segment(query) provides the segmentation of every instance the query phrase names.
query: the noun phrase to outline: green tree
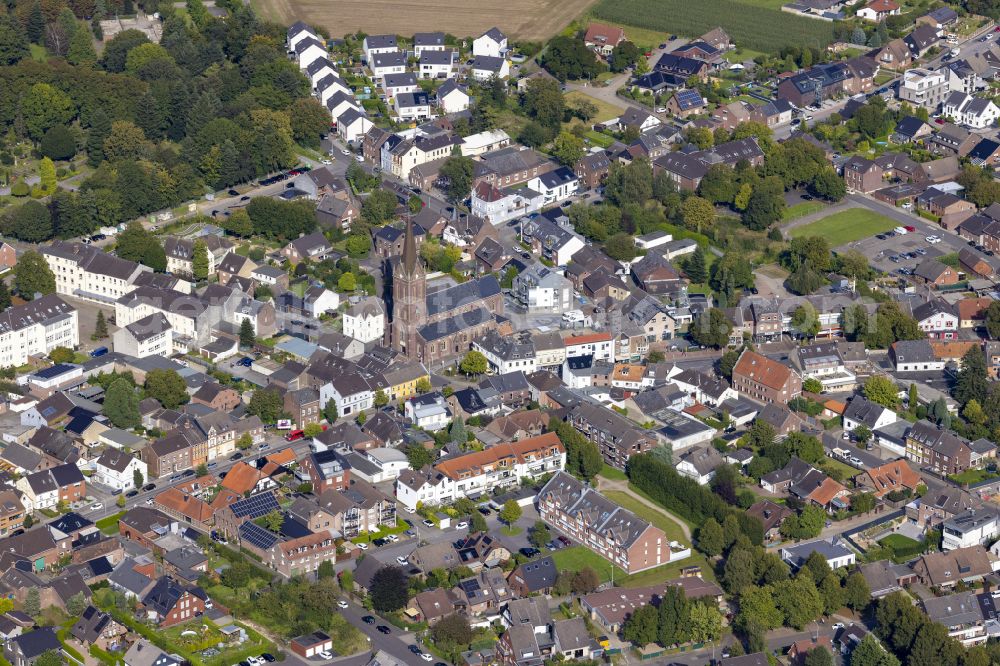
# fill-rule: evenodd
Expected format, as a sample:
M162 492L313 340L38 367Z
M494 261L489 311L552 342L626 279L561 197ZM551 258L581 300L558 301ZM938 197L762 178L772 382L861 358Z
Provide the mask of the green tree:
M833 658L829 650L822 646L817 646L808 651L803 662L803 666L834 666Z
M514 500L509 500L505 502L498 515L499 519L511 527L522 515L522 510L519 504Z
M247 450L252 447L253 443L253 437L248 433L243 433L237 441L236 445L239 450L243 451Z
M90 29L85 25L80 25L73 34L70 40L67 53L67 59L71 64L79 66L93 66L97 61L97 55L93 45L93 41Z
M380 388L376 390L373 401L376 408L380 408L389 403L389 399L385 392Z
M180 406L187 403L190 399L185 382L176 371L169 369L153 369L147 374L144 386L145 393L148 397L152 397L158 400L162 406L168 409L175 409Z
M817 379L811 377L803 380L803 390L814 393L822 393L823 389L822 383Z
M844 179L837 174L831 167L825 167L817 173L810 189L817 196L833 202L840 201L846 194L846 185Z
M772 630L782 625L783 619L783 613L777 606L771 586L761 587L752 585L744 588L740 596L739 604L740 608L736 624L742 628L754 627L764 631Z
M35 662L36 666L62 666L63 660L59 652L55 650L47 650L38 657Z
M656 608L648 604L635 609L626 621L622 629L622 638L638 646L644 646L657 640L658 628L658 613Z
M792 316L792 324L799 332L802 335L808 339L815 337L819 331L820 325L818 315L814 307L806 300L794 310Z
M338 280L338 290L345 292L351 292L357 289L357 281L355 275L352 273L349 272L342 274Z
M690 614L689 634L691 640L697 643L704 643L718 641L722 636L722 614L717 607L707 603L700 602L692 604Z
M774 587L774 599L778 609L784 614L784 624L800 630L810 622L815 621L823 612L823 603L812 576L800 574L793 579L777 583Z
M447 158L439 170L440 176L447 183L445 191L449 200L455 203L463 200L470 195L474 173L474 163L471 158L454 154Z
M601 583L600 578L596 571L589 566L584 566L574 574L571 583L571 592L576 595L582 595L594 592Z
M552 151L552 155L562 164L571 168L584 156L585 151L585 147L582 139L569 132L563 131L556 137Z
M717 308L710 308L700 314L694 323L689 332L693 340L701 345L723 348L729 344L729 338L733 326L723 311Z
M245 317L241 320L239 331L239 340L241 346L248 347L253 347L256 341L256 335L253 324L250 319Z
M98 310L95 322L95 327L94 332L91 337L92 340L99 340L106 339L109 335L106 321L103 310Z
M488 531L489 527L483 515L477 512L470 515L470 533L482 532L484 533ZM427 460L418 465L414 463L414 459L409 459L410 465L412 469L422 469L424 466L433 462L431 454L422 447L418 447L427 452Z
M659 606L658 639L661 645L668 646L687 642L691 634L691 606L682 587L667 586L661 597Z
M973 345L964 355L961 362L961 368L958 374L956 386L954 392L954 396L963 406L972 400L977 401L980 405L987 400L990 384L987 374L986 359L981 347Z
M709 229L714 225L715 219L715 209L711 202L698 196L689 196L683 203L681 207L682 218L684 223L687 228L701 234L704 229Z
M871 595L869 587L866 580L860 572L854 572L847 577L844 588L844 603L853 610L859 612L863 611L871 602Z
M726 559L723 569L723 580L728 591L733 594L740 594L747 588L755 583L757 579L755 558L753 553L743 548L738 549L734 548Z
M699 244L684 264L684 271L690 281L697 284L704 283L707 278L707 274L706 261L704 251Z
M247 408L247 413L258 416L265 423L274 423L279 417L283 408L283 400L280 392L275 389L260 388L254 391Z
M293 102L288 111L292 136L296 143L311 148L319 148L322 136L330 131L330 113L315 97L302 97Z
M538 520L535 523L529 534L529 542L536 548L541 549L550 541L552 537L547 525L544 521Z
M56 191L57 181L55 165L50 157L43 157L39 163L39 175L41 187L46 194L51 194Z
M874 634L868 633L854 649L850 655L850 666L900 666L899 660L893 655L885 650L877 640Z
M275 509L254 521L262 527L276 533L280 532L284 519L282 512L279 509Z
M320 580L327 579L335 578L335 572L332 561L328 560L323 560L319 565L317 569L317 575ZM348 587L345 591L349 591Z
M112 382L106 392L102 408L104 415L118 428L129 429L138 426L141 422L141 416L139 412L139 402L138 395L133 385L122 377Z
M37 243L50 239L53 234L53 228L51 212L46 206L37 201L29 200L9 212L2 224L9 233L20 240L31 243Z
M139 469L134 469L133 474L133 485L135 489L139 489L143 487L144 481L144 477L142 471Z
M33 617L39 616L41 610L40 595L38 587L30 587L27 592L23 608L24 612Z
M65 347L56 347L49 353L49 357L53 362L58 364L63 363L71 363L75 356L75 355L72 349Z
M374 610L384 613L391 613L402 609L408 601L408 580L406 574L400 567L393 565L386 565L377 570L373 576L369 589L369 594Z
M0 16L0 66L11 66L30 55L28 41L24 31L12 14Z
M398 203L396 196L387 190L381 189L377 189L367 196L362 204L361 215L368 223L374 226L381 226L393 219ZM366 250L367 248L367 238L366 240Z
M898 409L898 388L894 381L883 375L872 375L865 383L863 389L863 394L869 401L887 408L895 410Z
M43 14L41 4L37 0L31 5L25 26L25 32L29 40L34 43L40 44L44 35L45 25L45 18Z
M698 548L708 556L713 557L721 554L724 546L725 538L723 534L721 525L713 518L708 518L704 523L699 530L697 544Z
M468 619L464 614L454 613L439 620L432 629L431 633L437 645L465 649L471 642L473 638L473 632Z
M424 394L429 392L433 389L430 380L426 377L421 377L417 382L415 387L418 394Z
M472 376L477 376L485 373L488 369L488 362L486 358L482 353L475 350L467 352L460 363L460 369L464 374Z
M819 592L823 602L824 610L824 615L831 615L837 611L844 605L845 595L844 589L841 587L840 578L835 574L831 573L823 578L819 586Z
M199 239L193 243L192 250L192 272L195 279L200 281L207 279L209 270L209 264L208 249L206 244L203 240Z

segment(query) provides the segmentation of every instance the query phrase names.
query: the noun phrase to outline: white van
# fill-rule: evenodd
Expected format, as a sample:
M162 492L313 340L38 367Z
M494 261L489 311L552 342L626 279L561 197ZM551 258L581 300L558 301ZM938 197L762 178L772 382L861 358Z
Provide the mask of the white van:
M906 228L902 226L898 226L892 231L898 235L904 235L908 233Z

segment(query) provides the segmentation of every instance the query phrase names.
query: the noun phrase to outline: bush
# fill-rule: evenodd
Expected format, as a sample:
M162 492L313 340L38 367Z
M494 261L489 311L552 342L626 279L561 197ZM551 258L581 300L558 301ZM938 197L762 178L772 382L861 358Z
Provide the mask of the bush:
M30 188L25 182L21 181L16 181L11 187L11 195L15 197L23 197L27 196L30 192Z

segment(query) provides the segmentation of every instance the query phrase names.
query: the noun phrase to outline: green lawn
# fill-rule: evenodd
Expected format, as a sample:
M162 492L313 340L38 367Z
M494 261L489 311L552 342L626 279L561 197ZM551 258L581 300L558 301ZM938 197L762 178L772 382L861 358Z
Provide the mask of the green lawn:
M852 478L858 474L859 470L839 460L830 457L826 457L817 465L825 470L829 474L829 470L838 469L842 474L844 479L848 479Z
M961 485L975 483L987 479L996 477L998 474L991 473L984 469L969 469L959 474L952 475L948 477L952 481Z
M904 535L896 533L887 536L880 540L881 544L887 547L895 549L915 547L920 546L919 542Z
M781 219L785 221L789 221L801 218L822 211L827 205L818 201L805 201L786 208Z
M623 471L605 464L604 464L599 474L601 476L612 481L627 481L627 475Z
M117 534L119 530L118 523L120 518L127 512L122 511L112 515L110 515L95 522L96 527L102 531L105 535Z
M627 493L620 491L606 491L602 493L611 500L662 530L669 540L687 544L687 540L680 526L673 520L661 512L651 508L635 499Z
M560 571L577 571L585 567L590 567L597 572L602 582L607 582L611 580L611 572L612 566L609 561L582 545L577 545L557 550L551 553L553 560ZM624 580L627 576L621 568L615 567L614 576L616 581Z
M876 74L874 81L875 85L881 85L890 81L895 78L896 74L883 70Z
M595 98L581 91L572 91L565 94L565 98L567 102L574 101L581 102L585 101L597 107L597 113L595 117L591 119L590 123L600 123L620 116L624 109L623 107L614 105Z
M809 224L794 228L790 232L791 237L819 236L828 240L830 246L835 247L843 245L893 229L897 224L894 220L869 210L860 208L845 210Z
M691 557L635 574L628 577L620 567L614 567L614 585L632 588L659 584L672 579L680 577L680 570L685 567L700 565L703 579L714 581L715 577L712 568L701 554L693 553ZM581 544L552 552L551 555L559 571L575 571L588 566L597 572L602 582L610 582L612 566L610 562Z

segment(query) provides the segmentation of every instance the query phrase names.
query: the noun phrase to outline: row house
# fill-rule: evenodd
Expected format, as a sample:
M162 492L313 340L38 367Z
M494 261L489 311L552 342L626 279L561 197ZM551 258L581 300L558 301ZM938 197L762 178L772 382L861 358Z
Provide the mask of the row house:
M923 420L915 423L906 435L906 457L922 467L927 467L944 476L960 473L971 467L973 454L968 441L949 430L945 429Z
M421 471L405 470L396 481L396 498L408 511L413 511L418 504L431 505L451 502L458 498L477 494L490 495L495 489L515 486L524 478L534 479L565 468L566 450L553 432L542 435L514 442L500 444L487 449L454 457Z
M537 496L539 515L546 524L569 536L630 574L650 569L680 558L681 549L673 548L663 531L616 504L601 494L565 472L559 472L550 479Z
M86 497L86 481L79 467L72 463L60 465L19 478L14 485L22 494L22 502L29 513L46 509L53 509L60 503L69 504L80 501Z

